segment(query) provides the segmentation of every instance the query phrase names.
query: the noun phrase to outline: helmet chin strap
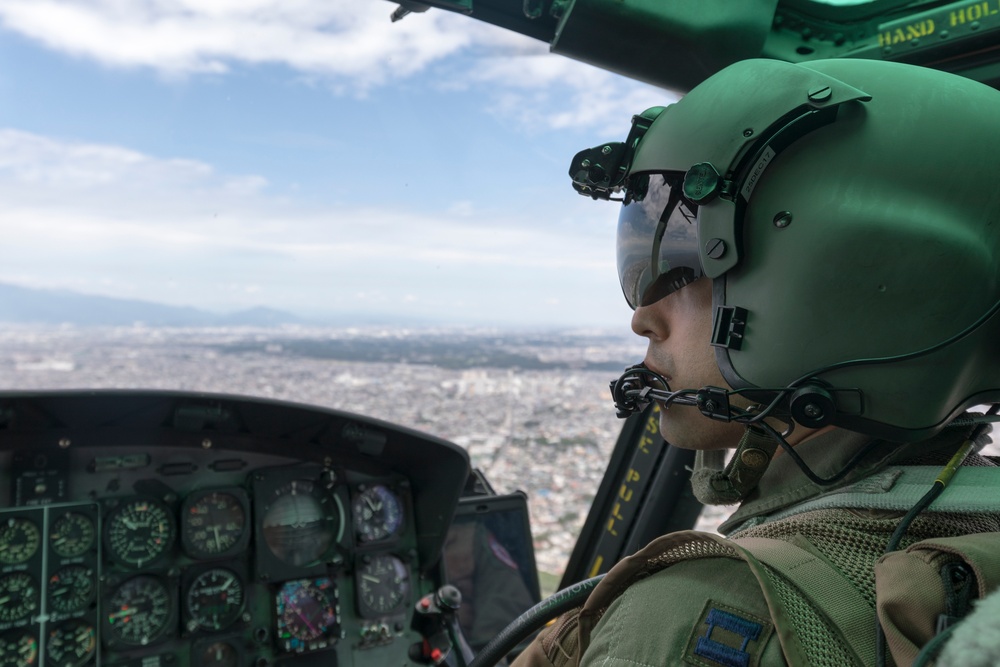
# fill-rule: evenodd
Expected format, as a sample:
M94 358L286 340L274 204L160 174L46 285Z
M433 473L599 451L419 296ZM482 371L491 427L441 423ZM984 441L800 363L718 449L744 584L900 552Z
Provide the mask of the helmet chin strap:
M691 479L693 492L697 499L704 504L719 505L735 504L743 500L757 485L769 465L778 446L778 441L766 432L754 426L748 426L745 431L729 463L725 464L726 450L697 451Z

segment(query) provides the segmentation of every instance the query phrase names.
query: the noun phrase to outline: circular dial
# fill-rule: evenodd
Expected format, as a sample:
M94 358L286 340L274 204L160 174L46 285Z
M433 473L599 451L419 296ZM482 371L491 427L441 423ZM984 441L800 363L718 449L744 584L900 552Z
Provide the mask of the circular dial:
M163 583L156 577L141 575L125 581L114 592L109 599L107 616L110 635L125 643L135 645L146 645L161 637L168 628L171 615L171 601L169 592Z
M26 562L35 554L40 544L40 533L34 523L27 519L19 517L12 517L0 522L0 564L11 565Z
M38 652L38 641L33 635L25 631L8 633L0 638L0 667L30 667L37 664Z
M211 644L202 649L198 655L200 667L236 667L239 660L239 656L237 651L230 643L223 641L219 641Z
M369 558L357 571L357 586L359 611L366 616L387 614L399 608L408 597L409 591L409 574L406 566L399 558L389 555L380 555Z
M50 604L53 611L68 614L85 608L93 599L96 588L96 576L92 568L82 565L70 565L61 569L49 579L49 584L48 588Z
M339 539L338 530L342 528L342 523L339 519L339 509L321 487L309 480L295 480L276 489L274 493L275 498L265 509L262 521L262 530L265 541L271 552L284 563L301 567L315 564L327 553L335 539Z
M39 608L40 591L32 577L25 572L17 572L0 577L0 622L12 622L24 619L28 617Z
M247 515L245 503L232 492L210 491L187 497L182 510L181 523L182 542L186 551L194 558L214 558L231 554L235 550L240 550L247 527Z
M324 647L328 638L335 638L339 627L339 620L337 612L337 594L335 586L329 578L320 578L315 580L301 580L288 582L282 586L276 598L278 638L286 650L299 652Z
M361 491L355 498L352 504L352 513L356 531L360 541L365 542L377 541L395 534L401 527L403 520L402 504L399 498L394 492L384 485L375 485Z
M198 629L212 631L225 629L238 619L244 608L244 595L243 586L238 576L227 568L215 568L201 573L191 582L185 601L187 612L190 619L188 626L190 630Z
M96 647L96 635L94 627L82 621L70 621L51 629L46 647L47 659L47 665L58 667L78 667L86 663L94 652Z
M158 501L144 498L134 498L123 503L108 519L107 540L109 549L114 559L126 565L138 568L149 564L164 555L173 544L174 536L174 527L173 520L167 507Z
M95 533L94 524L88 516L77 513L69 512L53 520L50 536L53 551L62 558L74 558L82 555L90 549L94 541Z

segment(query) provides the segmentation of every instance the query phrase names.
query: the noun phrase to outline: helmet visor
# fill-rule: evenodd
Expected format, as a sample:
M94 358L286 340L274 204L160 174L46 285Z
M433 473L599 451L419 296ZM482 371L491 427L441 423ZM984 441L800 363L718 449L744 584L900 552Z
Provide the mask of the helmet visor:
M683 174L642 174L633 184L621 210L617 233L617 264L621 286L627 302L633 309L651 304L703 276L700 258L697 230L697 207L681 197Z

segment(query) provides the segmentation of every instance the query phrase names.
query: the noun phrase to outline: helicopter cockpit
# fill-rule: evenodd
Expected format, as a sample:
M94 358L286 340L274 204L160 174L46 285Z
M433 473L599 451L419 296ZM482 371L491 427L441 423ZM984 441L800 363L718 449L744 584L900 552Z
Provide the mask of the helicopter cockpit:
M499 498L457 443L361 414L262 398L190 391L136 390L0 391L0 667L381 667L431 664L467 667L481 644L469 646L460 622L463 601L448 559L449 544L462 539L520 574L493 590L524 589L505 624L540 599L523 498ZM848 3L788 0L623 3L609 0L402 0L384 19L413 21L430 8L462 14L551 44L551 50L666 89L683 92L734 61L759 56L796 62L820 58L874 58L913 63L962 74L996 87L1000 82L1000 4L995 0L876 0ZM656 403L626 421L557 588L570 588L602 573L659 534L693 527L702 508L686 486L695 453L672 448L658 436ZM498 507L517 516L510 523L486 525L481 519ZM461 538L450 532L462 515L480 521Z
M6 396L3 400L1 493L6 501L0 520L1 664L78 666L96 664L224 666L279 664L397 664L423 657L423 639L433 640L434 632L420 625L414 609L442 583L436 573L449 521L468 476L468 455L450 443L375 420L323 410L223 396L100 392Z

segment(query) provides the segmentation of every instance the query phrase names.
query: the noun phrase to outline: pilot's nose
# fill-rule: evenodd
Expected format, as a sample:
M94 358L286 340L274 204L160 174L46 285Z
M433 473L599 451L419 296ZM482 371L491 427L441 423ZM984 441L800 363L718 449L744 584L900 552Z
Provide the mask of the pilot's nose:
M659 311L660 302L655 302L647 306L641 306L635 309L631 321L631 327L634 333L640 336L645 337L651 340L665 338L669 333L665 318L664 319Z

